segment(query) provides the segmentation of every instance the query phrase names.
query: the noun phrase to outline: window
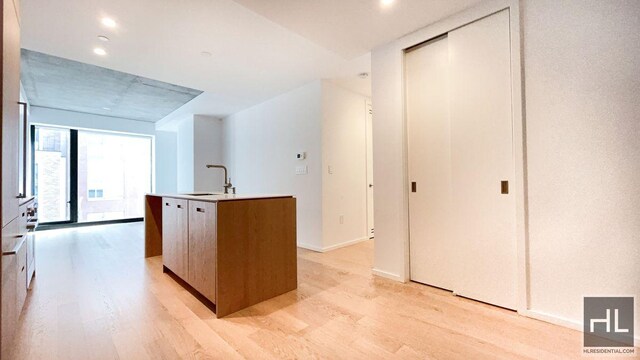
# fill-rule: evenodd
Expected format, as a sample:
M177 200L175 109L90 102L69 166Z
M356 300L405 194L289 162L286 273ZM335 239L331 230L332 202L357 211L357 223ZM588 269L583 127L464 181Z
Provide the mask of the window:
M89 190L88 191L88 198L91 199L100 199L104 197L103 192L105 191L102 189L91 189Z
M39 197L39 221L43 223L52 222L61 222L70 221L70 210L69 206L70 200L70 129L43 127L36 127L33 132L34 136L33 153L34 158L33 179L33 193Z
M78 130L78 222L113 220L144 217L144 194L151 192L151 137L138 136Z
M40 223L73 223L118 220L140 218L144 216L144 195L152 191L152 138L148 136L141 136L92 131L34 126L33 149L34 158L33 181L34 194L39 197L40 215Z

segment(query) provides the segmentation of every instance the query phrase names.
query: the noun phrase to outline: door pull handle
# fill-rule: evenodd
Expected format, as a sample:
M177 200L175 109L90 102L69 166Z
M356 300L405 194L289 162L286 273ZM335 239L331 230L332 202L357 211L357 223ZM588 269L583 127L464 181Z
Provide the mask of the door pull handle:
M502 182L501 180L501 194L509 194L509 182L507 180L503 180Z

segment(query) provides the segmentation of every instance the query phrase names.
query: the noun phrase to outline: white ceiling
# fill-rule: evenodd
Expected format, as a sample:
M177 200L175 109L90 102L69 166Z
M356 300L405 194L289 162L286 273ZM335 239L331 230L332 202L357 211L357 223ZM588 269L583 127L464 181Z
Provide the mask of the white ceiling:
M370 79L362 80L356 77L359 72L370 71L370 49L473 4L479 0L397 0L391 9L382 9L378 0L202 0L22 0L22 46L27 49L204 91L202 95L164 119L164 123L187 112L223 117L319 78L329 78L358 92L370 94ZM118 27L112 30L104 28L99 21L105 15L117 20ZM101 58L92 52L95 46L103 46L109 54ZM97 39L97 35L106 35L112 40L104 43ZM211 57L200 56L202 51L211 52Z
M391 0L391 5L383 5L383 1L378 0L234 0L246 7L338 54L347 59L357 57L369 52L374 48L469 7L481 1L479 0Z

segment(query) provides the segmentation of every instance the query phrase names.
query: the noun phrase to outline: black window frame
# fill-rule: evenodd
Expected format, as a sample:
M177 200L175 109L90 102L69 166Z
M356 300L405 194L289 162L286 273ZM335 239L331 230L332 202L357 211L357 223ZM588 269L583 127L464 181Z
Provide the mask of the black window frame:
M69 228L89 226L113 224L139 222L144 220L144 217L86 222L78 222L78 130L69 128L70 139L69 160L70 161L69 198L68 202L70 211L69 220L39 223L38 226L38 231L50 230L62 228ZM35 143L36 125L31 125L31 174L35 174ZM36 185L35 187L36 176L31 176L31 193L35 195Z

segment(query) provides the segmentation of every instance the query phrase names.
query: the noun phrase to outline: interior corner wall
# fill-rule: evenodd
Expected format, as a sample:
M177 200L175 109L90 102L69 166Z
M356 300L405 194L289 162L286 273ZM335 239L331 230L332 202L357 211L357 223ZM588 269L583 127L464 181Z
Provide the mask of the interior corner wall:
M634 0L610 2L587 0L578 2L547 0L522 0L521 5L527 163L529 310L550 321L578 328L582 322L582 296L636 296L635 312L640 314L640 260L640 191L640 103L638 97L640 88L640 3ZM407 183L404 157L403 48L419 43L450 29L451 20L447 19L372 51L372 84L374 111L374 166L376 231L374 265L376 273L402 281L408 278L408 258L405 243L408 238ZM500 1L482 2L475 8L453 16L457 21L471 19ZM635 327L640 328L637 316Z
M297 240L299 246L315 250L322 250L322 180L321 125L322 119L321 98L322 86L320 80L309 84L227 117L223 121L225 145L224 152L225 163L229 166L234 183L241 194L291 194L297 198ZM307 175L296 175L296 167L306 167ZM306 160L296 160L296 154L300 152L307 152Z
M367 98L325 80L322 87L322 188L323 250L329 250L368 239L367 224L367 179L366 156L366 128Z
M580 324L582 320L582 296L636 296L635 313L640 314L640 63L640 2L633 0L611 2L594 0L575 1L525 0L522 9L523 18L528 170L529 247L530 275L530 307L532 311ZM635 328L640 330L640 317L635 317Z

